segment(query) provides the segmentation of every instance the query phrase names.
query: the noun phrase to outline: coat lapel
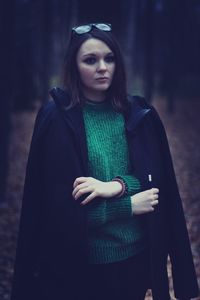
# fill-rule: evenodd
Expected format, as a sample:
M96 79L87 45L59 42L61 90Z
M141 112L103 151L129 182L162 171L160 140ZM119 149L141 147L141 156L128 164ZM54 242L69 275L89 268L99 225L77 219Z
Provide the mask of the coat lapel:
M72 131L73 131L75 140L79 151L80 151L81 161L83 168L85 176L88 176L88 153L86 140L86 136L84 124L83 116L81 108L78 106L73 108L68 111L63 111L63 114L65 122L70 126Z

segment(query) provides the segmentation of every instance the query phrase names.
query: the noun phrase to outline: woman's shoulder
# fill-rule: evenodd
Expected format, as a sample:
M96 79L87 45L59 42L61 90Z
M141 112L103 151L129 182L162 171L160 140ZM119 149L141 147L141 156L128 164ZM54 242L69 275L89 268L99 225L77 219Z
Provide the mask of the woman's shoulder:
M146 111L145 116L146 123L151 122L149 123L154 123L156 126L164 128L164 125L159 114L159 113L153 104L146 100L145 97L137 95L132 95L128 94L127 97L130 107L131 110L140 114L141 110Z
M44 124L49 122L55 116L57 109L56 105L55 105L54 101L50 100L49 100L42 104L38 111L36 118L36 123L39 123Z
M128 94L127 97L129 104L131 104L133 106L138 106L142 109L148 109L152 112L151 113L150 115L154 115L158 117L158 119L159 117L160 119L159 114L157 110L153 104L149 101L146 100L145 97L137 95L132 95Z
M151 105L145 98L145 97L139 95L135 95L127 94L127 99L129 104L134 105L138 105L142 107L140 108L150 108L151 106Z
M55 118L56 118L57 112L58 111L56 105L53 100L48 100L42 104L37 113L35 121L34 128L33 138L38 138L42 136L47 130L52 123Z

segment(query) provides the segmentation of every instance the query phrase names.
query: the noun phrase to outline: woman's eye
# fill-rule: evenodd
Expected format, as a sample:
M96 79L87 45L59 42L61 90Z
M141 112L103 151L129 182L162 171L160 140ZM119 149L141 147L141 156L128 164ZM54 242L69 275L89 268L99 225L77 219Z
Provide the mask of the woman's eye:
M94 64L96 61L97 60L93 57L89 57L87 58L83 61L87 64Z
M113 63L115 60L114 56L107 56L105 59L106 62L109 63Z

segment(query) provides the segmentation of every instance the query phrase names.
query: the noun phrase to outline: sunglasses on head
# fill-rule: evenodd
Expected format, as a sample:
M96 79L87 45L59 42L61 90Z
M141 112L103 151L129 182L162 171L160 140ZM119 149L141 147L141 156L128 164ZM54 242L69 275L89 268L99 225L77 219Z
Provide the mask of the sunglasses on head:
M75 32L80 35L86 33L90 32L92 29L94 27L100 30L104 31L108 31L108 32L112 30L111 24L107 23L92 23L88 24L75 27L72 28L72 32Z

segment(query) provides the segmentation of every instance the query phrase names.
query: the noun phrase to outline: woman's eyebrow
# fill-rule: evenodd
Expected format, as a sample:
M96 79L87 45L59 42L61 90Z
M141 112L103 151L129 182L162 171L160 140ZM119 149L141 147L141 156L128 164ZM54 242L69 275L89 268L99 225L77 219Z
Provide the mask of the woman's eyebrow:
M82 55L84 56L82 57L89 56L96 56L96 54L94 53L87 53Z
M90 53L83 54L83 57L88 56L98 56L99 53L92 52ZM104 55L113 55L113 52L107 52L109 53L105 53Z

